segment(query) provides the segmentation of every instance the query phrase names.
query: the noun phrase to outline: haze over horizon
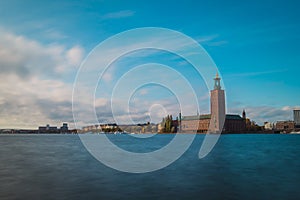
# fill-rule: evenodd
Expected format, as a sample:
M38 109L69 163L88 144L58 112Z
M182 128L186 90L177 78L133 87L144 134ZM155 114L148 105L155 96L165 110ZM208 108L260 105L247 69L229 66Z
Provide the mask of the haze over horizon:
M292 110L300 107L300 86L298 78L300 71L300 14L298 10L300 2L291 1L223 1L219 0L205 1L155 1L148 3L135 0L129 1L57 1L22 1L12 0L0 2L0 91L0 128L35 128L40 125L50 124L59 126L63 122L68 122L73 128L72 101L73 83L81 63L95 46L106 39L116 34L129 29L144 27L162 27L182 32L199 42L213 59L221 74L226 92L227 113L241 114L244 108L248 117L260 124L265 121L292 120ZM195 74L184 59L170 53L152 50L142 50L125 56L115 62L103 78L107 88L120 79L122 74L135 65L153 62L162 63L181 70L188 78L197 93L201 114L209 113L209 91L202 78ZM160 88L156 85L150 85L139 89L132 97L132 111L135 122L159 121L165 113L176 115L179 110L174 97L170 91ZM99 122L111 121L111 114L107 109L110 105L107 90L97 91L95 104L99 115ZM150 116L149 109L154 103L166 106L164 112L160 112L155 108L157 112ZM155 72L160 79L173 78L159 71ZM121 102L117 114L122 117L126 111ZM146 76L153 68L139 73L140 77ZM125 42L116 44L111 50L125 46ZM197 114L191 109L189 115Z

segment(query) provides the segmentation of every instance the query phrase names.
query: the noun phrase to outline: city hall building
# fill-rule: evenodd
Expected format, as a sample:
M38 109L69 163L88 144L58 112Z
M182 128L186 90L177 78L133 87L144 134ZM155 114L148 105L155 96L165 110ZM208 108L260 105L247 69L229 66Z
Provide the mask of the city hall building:
M220 80L218 73L214 79L215 85L214 83L214 88L211 92L210 99L211 110L211 114L198 115L192 116L183 116L179 115L179 123L178 132L183 132L212 133L240 133L246 130L246 114L244 110L242 116L235 114L226 114L225 105L225 91L221 89Z

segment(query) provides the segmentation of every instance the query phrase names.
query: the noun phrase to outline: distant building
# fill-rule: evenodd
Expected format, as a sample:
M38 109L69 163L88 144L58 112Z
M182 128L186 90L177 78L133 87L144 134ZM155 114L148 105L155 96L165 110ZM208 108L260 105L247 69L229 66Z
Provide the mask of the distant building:
M295 110L293 111L294 117L295 127L298 128L300 128L300 110Z
M276 130L279 131L291 132L295 127L295 125L294 121L277 121L275 127Z
M41 133L65 133L69 132L68 125L67 123L63 123L63 125L59 128L58 128L55 126L50 126L48 123L46 126L42 126L38 127L38 132Z
M38 129L39 133L49 133L58 132L58 128L54 126L50 126L48 123L46 126L40 126Z
M246 123L244 119L239 115L235 114L226 114L225 123L223 128L223 132L226 133L241 133L245 131L246 129Z
M211 116L210 114L204 114L206 115L192 116L186 116L182 117L181 126L181 131L184 132L189 132L206 133L209 129L210 128ZM222 132L225 133L240 133L246 130L246 126L245 121L240 115L228 114L227 114L225 118L225 121Z
M120 131L119 126L115 123L109 123L107 124L103 124L91 125L83 127L82 126L82 131L85 132L111 132Z
M179 132L190 132L205 133L209 130L212 132L218 133L222 132L235 133L242 132L246 130L246 113L247 112L243 111L243 119L240 115L228 114L226 116L225 103L225 92L221 88L220 82L220 78L217 74L213 81L215 81L214 88L211 92L211 114L200 115L190 116L182 116L182 118L180 113L179 116Z
M83 128L82 126L82 131L87 132L91 130L90 127L92 126L84 126Z
M158 131L158 126L157 124L149 123L143 123L145 124L141 124L125 125L119 125L120 130L124 131L122 132L133 133L157 133Z
M184 132L192 132L205 133L208 131L211 117L210 113L205 115L185 116L184 115L181 119L181 131Z
M64 124L60 127L60 131L63 132L68 132L68 124L66 123L62 123Z
M267 130L273 130L274 128L274 124L270 122L264 122L264 129Z
M111 123L107 124L102 124L100 125L101 129L114 129L118 128L118 125L115 123Z

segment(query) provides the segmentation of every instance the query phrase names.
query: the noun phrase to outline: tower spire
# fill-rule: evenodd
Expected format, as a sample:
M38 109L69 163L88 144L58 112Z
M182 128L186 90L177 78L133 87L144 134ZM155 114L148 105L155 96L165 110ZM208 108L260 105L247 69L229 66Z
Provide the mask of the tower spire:
M246 113L244 108L242 114L243 119L246 119Z
M221 88L220 82L221 78L220 78L217 70L216 77L214 79L215 82L214 87L215 90L220 90Z

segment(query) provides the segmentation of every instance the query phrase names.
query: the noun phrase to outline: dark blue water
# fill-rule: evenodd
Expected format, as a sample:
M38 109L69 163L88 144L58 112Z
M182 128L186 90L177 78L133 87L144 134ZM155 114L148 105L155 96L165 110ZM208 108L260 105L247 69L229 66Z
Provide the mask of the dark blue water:
M254 135L222 135L216 146L210 154L203 159L198 160L198 151L204 136L198 135L189 150L176 162L161 170L143 174L132 174L120 172L105 166L91 156L83 146L77 135L0 135L0 200L11 199L300 199L300 135ZM137 143L137 139L122 135L113 135L112 141L121 141L124 147L129 149L140 148L142 143ZM169 135L159 135L144 144L145 152L149 149L155 149L173 137Z

